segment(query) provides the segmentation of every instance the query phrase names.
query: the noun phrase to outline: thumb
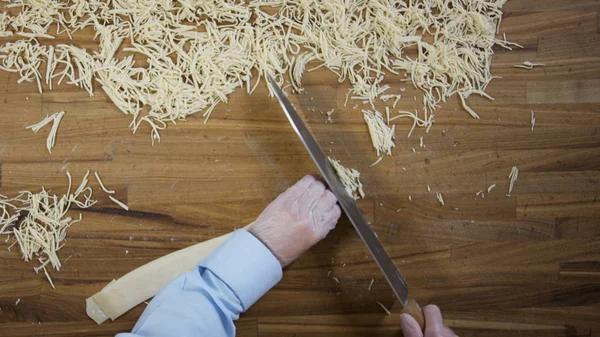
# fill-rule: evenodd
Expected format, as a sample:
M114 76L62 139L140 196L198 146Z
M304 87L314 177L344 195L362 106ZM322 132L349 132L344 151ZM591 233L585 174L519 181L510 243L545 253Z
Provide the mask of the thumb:
M403 332L404 337L423 337L423 333L417 322L413 317L408 314L401 314L400 318L401 328Z

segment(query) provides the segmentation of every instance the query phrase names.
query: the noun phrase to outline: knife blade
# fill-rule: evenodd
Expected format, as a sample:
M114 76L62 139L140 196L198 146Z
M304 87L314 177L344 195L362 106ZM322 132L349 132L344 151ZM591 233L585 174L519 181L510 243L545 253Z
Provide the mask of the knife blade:
M274 79L267 74L268 81L284 112L318 168L330 189L336 196L341 207L350 220L355 229L373 257L393 291L407 312L414 316L422 327L418 315L422 316L422 312L414 300L409 300L407 283L385 250L381 242L362 214L355 201L346 191L343 184L316 140ZM414 310L414 304L418 310Z

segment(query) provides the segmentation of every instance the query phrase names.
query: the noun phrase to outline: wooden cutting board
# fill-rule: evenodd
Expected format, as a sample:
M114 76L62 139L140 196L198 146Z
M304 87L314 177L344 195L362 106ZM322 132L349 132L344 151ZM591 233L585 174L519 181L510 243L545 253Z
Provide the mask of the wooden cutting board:
M495 103L474 96L469 103L483 118L475 121L452 98L436 114L436 122L428 135L418 128L409 139L410 120L397 120L397 148L377 166L368 168L377 159L360 112L362 103L343 105L348 83L339 84L335 76L324 69L305 75L306 94L291 96L328 153L362 172L367 198L359 203L411 286L411 294L424 304L437 303L459 336L587 336L600 334L600 206L597 201L600 190L600 46L598 1L512 0L507 5L502 31L526 48L510 52L498 50L493 63L493 75L502 76L488 87ZM135 136L128 128L130 119L120 113L98 87L93 98L80 89L65 85L39 95L35 84L16 84L17 76L0 71L0 193L10 195L22 189L38 190L42 185L57 192L66 190L65 171L69 170L77 181L88 169L100 171L106 185L117 190L116 197L130 205L130 213L115 207L93 184L101 203L83 213L84 221L72 227L60 258L70 258L61 272L52 272L56 290L14 251L7 251L0 240L0 336L108 336L130 330L144 308L143 304L114 323L97 326L85 316L85 298L99 290L112 279L167 253L231 231L252 221L269 201L315 167L274 99L268 98L264 84L250 97L242 89L215 110L207 126L198 115L163 131L162 142L152 147L148 127L143 126ZM399 336L399 305L346 218L330 236L286 270L283 281L244 315L238 323L238 336ZM46 129L35 135L23 126L39 122L46 114L66 110L52 155L45 150ZM406 87L399 109L415 109L414 90L398 79L390 79L395 90ZM514 165L521 171L511 198L507 197L508 174ZM525 60L547 64L530 71L512 68ZM493 184L498 186L483 198L475 194ZM375 301L389 307L395 315L387 317ZM83 34L74 43L89 44L90 36ZM534 109L537 123L531 132L530 111ZM443 194L446 205L440 206L434 192ZM330 125L324 112L335 108ZM418 147L422 135L425 147Z

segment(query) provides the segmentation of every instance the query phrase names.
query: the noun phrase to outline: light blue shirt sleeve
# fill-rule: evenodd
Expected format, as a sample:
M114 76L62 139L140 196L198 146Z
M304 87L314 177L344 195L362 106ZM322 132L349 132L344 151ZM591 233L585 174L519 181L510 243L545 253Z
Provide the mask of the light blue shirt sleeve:
M190 337L194 336L229 337L235 336L234 321L270 289L282 279L281 265L269 249L250 233L244 230L237 230L232 236L202 261L195 270L180 276L171 282L156 295L145 310L131 333L121 333L116 337Z

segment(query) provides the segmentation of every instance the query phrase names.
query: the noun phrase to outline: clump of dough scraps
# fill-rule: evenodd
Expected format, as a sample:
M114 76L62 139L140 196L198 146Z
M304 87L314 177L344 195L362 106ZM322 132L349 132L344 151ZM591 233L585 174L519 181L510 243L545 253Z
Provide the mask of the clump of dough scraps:
M8 248L10 250L13 246L17 245L25 262L36 260L41 264L33 269L37 272L42 271L53 288L55 287L46 267L50 265L55 271L60 271L61 266L68 258L61 262L59 258L59 251L64 247L67 231L70 227L83 219L81 213L77 218L73 218L68 214L73 206L82 209L86 209L94 205L98 202L92 198L93 190L88 184L89 170L75 191L72 191L72 181L71 174L67 171L68 183L67 192L61 195L52 194L44 188L39 192L22 191L18 196L11 198L0 194L0 235L7 235L5 242L13 241ZM105 188L96 171L95 175L102 189L108 194L110 199L128 211L127 206L110 195L116 192Z
M352 168L347 168L342 165L338 160L328 157L329 160L345 188L348 195L357 200L365 197L364 193L360 179L360 173L356 170Z
M368 128L373 145L376 150L377 155L381 157L386 154L391 155L392 148L395 147L394 139L395 137L395 124L390 128L383 119L382 114L378 111L373 112L368 110L363 110L363 116Z
M50 264L57 272L62 265L58 255L59 250L63 248L67 229L76 223L82 221L82 215L75 219L68 215L70 208L74 205L81 209L85 209L94 205L97 201L92 199L92 189L88 185L87 173L75 192L71 192L71 175L67 172L69 180L69 187L66 193L61 195L50 194L46 189L42 188L40 192L35 193L28 191L24 191L14 198L9 198L0 194L0 234L8 235L7 242L13 236L14 242L9 246L9 250L13 245L18 245L23 259L27 261L36 260L41 264L33 269L37 272L43 270L50 284L55 288L46 268Z
M132 118L130 126L135 132L142 122L150 124L153 141L160 141L160 132L169 125L201 111L206 122L220 102L226 103L236 88L244 87L249 94L255 91L265 74L271 73L281 86L287 77L295 92L303 92L301 82L305 73L323 67L334 73L340 82L348 81L352 85L345 97L374 105L375 98L394 99L394 108L401 96L387 93L391 88L386 77L407 75L416 88L423 92L423 114L400 115L414 119L415 125L430 128L433 122L433 113L448 97L457 94L464 100L472 93L483 92L493 77L490 72L494 45L509 49L518 45L496 37L502 17L502 7L507 0L444 0L398 1L381 0L359 1L258 0L152 1L130 0L112 1L4 0L6 12L0 15L0 37L13 37L0 45L0 69L19 74L18 83L29 82L36 83L40 92L62 83L78 86L92 95L95 80L122 113ZM93 30L99 46L87 50L67 43L50 43L56 36L63 40L84 29ZM473 118L478 115L463 102ZM416 56L409 56L408 49L416 50Z

